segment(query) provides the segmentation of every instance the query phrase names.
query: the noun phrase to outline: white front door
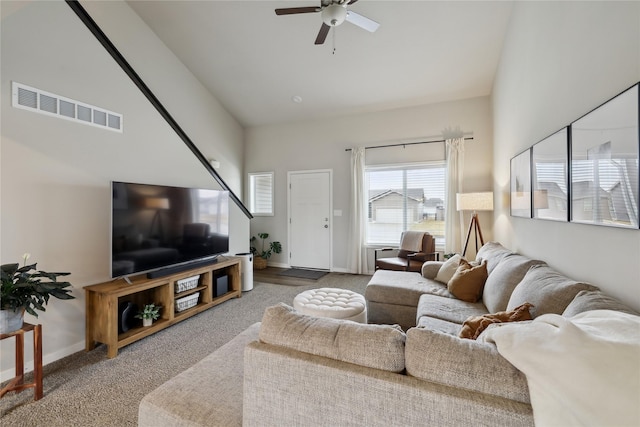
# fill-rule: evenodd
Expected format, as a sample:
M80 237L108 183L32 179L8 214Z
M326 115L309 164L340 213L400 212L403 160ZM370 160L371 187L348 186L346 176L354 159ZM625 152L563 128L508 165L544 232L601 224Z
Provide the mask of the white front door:
M289 172L289 239L290 263L291 267L330 270L331 266L332 230L331 202L332 170L306 171Z

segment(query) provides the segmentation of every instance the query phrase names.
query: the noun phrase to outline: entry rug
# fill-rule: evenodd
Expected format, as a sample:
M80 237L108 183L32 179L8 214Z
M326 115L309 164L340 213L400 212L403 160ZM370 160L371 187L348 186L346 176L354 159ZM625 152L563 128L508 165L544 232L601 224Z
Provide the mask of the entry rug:
M279 275L284 276L300 278L307 279L316 280L329 273L327 271L311 270L306 269L292 268L279 273Z

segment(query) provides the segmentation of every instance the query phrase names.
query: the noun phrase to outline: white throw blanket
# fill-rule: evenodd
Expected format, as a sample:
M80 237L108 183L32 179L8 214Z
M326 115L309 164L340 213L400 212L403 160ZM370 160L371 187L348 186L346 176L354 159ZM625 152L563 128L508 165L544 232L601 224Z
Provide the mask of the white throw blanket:
M403 233L400 249L409 251L414 252L420 252L422 249L422 241L425 233L417 231L407 231Z
M640 317L609 310L593 310L568 318L553 314L543 315L528 323L506 323L489 327L478 339L495 343L500 354L525 374L527 378L536 426L640 426Z

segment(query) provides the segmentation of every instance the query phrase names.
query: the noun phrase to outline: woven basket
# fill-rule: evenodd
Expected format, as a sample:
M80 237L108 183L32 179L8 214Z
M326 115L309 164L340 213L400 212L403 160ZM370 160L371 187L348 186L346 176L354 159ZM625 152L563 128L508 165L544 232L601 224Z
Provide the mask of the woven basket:
M267 266L267 260L261 257L256 256L254 259L253 265L254 269L259 270L265 269Z

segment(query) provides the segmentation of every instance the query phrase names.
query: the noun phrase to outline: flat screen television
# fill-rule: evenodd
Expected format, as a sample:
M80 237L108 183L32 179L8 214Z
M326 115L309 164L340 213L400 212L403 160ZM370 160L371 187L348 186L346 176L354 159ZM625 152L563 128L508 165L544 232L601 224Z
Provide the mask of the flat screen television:
M120 182L112 182L111 225L111 278L147 273L151 277L190 268L195 263L213 261L220 255L229 252L229 195L228 191Z

